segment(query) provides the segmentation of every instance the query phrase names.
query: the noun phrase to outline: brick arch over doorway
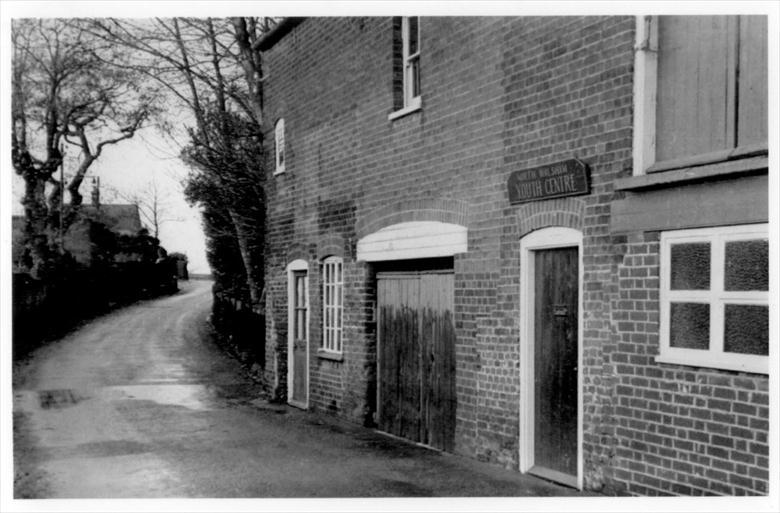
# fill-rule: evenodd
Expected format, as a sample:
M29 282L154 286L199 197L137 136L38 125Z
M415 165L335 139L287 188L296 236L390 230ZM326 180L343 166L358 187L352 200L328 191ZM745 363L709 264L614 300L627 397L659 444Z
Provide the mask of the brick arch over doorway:
M358 240L385 227L399 223L417 221L436 221L464 226L468 226L469 208L469 203L464 201L446 198L417 198L419 199L404 200L365 212L356 223L356 236Z
M516 224L518 231L515 238L518 240L533 231L543 228L555 226L582 230L585 207L585 201L574 198L562 198L549 201L529 203L518 209L516 213Z

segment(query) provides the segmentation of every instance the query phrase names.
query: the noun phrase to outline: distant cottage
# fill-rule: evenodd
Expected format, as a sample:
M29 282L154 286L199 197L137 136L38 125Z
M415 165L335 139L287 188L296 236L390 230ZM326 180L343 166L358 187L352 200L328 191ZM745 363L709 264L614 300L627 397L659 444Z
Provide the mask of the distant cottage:
M93 195L93 203L89 205L81 205L76 218L63 235L63 248L70 253L77 262L84 265L91 265L99 255L107 250L117 253L112 258L123 260L141 258L136 249L129 250L116 246L116 239L135 237L145 232L137 204L99 204L97 193ZM24 216L16 215L12 218L13 234L13 261L16 269L22 269L24 230ZM152 252L152 262L156 257L156 252ZM105 232L111 236L106 237Z

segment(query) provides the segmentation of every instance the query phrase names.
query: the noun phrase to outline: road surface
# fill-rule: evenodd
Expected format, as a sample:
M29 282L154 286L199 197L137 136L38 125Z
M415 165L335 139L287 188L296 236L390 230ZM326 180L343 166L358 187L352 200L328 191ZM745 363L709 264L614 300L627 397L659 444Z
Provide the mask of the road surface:
M206 319L211 304L210 281L185 282L177 295L139 303L94 320L69 335L38 350L14 369L14 416L15 498L359 497L482 496L527 496L580 495L575 491L469 459L433 451L328 417L268 403L255 383L248 379L236 361L222 353L207 335Z

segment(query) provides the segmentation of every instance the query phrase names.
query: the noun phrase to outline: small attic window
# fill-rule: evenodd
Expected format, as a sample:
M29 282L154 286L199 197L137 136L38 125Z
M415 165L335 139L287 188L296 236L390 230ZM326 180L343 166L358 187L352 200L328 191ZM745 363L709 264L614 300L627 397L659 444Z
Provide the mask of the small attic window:
M274 174L279 174L285 171L286 156L285 155L285 142L284 123L284 119L280 118L276 123L275 128L275 169Z

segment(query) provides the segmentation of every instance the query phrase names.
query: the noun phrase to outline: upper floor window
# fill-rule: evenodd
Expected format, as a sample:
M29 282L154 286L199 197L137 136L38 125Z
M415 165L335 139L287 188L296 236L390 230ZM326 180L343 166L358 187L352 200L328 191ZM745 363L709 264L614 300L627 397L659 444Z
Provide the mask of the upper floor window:
M281 173L285 171L285 138L284 119L280 117L275 126L275 174Z
M769 249L767 224L758 224L663 232L661 237L660 352L657 361L760 373L768 373L769 337Z
M638 18L635 71L635 174L709 164L766 154L768 122L767 113L768 96L767 79L767 16L697 16L644 16Z
M419 17L403 17L402 21L404 76L404 107L412 106L415 102L419 103L420 93L420 69L419 62L420 58L419 37Z
M421 104L420 59L420 17L401 17L394 19L394 112L390 115L391 119L420 108Z
M324 351L342 353L342 330L343 308L343 260L338 257L328 257L323 262L323 276L322 280L323 286L323 334L322 347Z

